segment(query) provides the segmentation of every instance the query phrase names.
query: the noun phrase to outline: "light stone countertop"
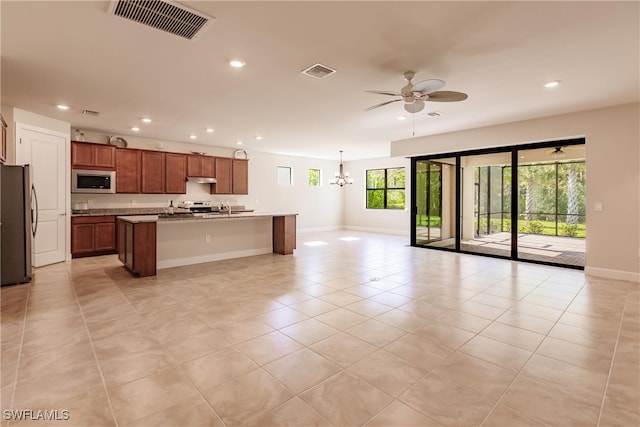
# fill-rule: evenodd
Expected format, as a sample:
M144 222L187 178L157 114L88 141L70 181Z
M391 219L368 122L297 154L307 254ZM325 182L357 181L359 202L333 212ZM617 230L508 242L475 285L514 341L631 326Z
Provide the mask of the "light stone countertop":
M271 213L249 212L243 212L239 213L233 213L229 216L228 214L212 214L205 216L187 216L165 217L160 217L157 215L145 215L119 216L118 218L131 223L157 222L161 224L163 223L186 222L214 221L219 220L228 220L252 218L265 217L273 217L299 215L296 213Z

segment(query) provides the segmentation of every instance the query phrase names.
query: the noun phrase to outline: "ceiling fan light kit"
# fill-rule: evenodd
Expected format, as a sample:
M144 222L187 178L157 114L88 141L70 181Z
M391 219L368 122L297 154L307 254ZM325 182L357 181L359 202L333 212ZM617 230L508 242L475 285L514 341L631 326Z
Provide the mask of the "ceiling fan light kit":
M423 110L425 106L425 101L438 102L456 102L463 101L469 97L466 93L451 91L440 91L446 84L443 80L435 79L426 80L413 84L412 80L415 75L414 71L408 71L404 73L404 77L407 83L399 92L370 90L366 92L377 94L391 96L399 98L384 102L365 109L367 111L395 102L404 101L404 109L408 112L414 114Z

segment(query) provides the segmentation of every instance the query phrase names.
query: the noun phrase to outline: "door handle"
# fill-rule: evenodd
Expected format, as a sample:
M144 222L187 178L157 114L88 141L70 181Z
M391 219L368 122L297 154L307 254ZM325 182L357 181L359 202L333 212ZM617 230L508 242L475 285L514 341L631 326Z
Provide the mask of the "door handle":
M66 216L66 212L62 212L64 213L60 213L60 216Z
M34 199L35 205L35 222L34 219L34 211L33 207L31 210L32 224L32 234L35 238L37 231L39 219L39 215L38 202L36 190L34 185L32 183L31 192L33 201Z

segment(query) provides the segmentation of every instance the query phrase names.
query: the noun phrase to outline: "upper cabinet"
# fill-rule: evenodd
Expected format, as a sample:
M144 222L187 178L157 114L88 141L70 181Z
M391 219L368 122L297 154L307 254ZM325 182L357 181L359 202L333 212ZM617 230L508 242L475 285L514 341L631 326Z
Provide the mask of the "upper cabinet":
M187 155L174 153L165 153L166 170L165 193L174 194L186 194L187 163Z
M7 124L4 119L1 113L0 116L0 122L2 135L1 136L1 145L0 158L0 162L3 163L7 160Z
M146 193L165 194L165 153L163 152L149 151L141 150L141 192Z
M233 194L248 194L248 160L233 159L232 170L233 179L232 180L232 190Z
M71 164L73 169L79 169L116 170L115 157L116 147L106 144L88 143L72 141L71 146Z
M216 157L215 162L216 184L211 184L211 194L232 194L232 178L233 180L232 169L233 166L231 158L226 158Z
M72 169L116 170L116 193L146 194L187 194L187 177L201 177L216 178L217 183L210 185L210 194L248 194L248 161L243 159L235 159L224 157L218 157L126 148L119 148L105 144L71 141Z
M248 161L228 158L215 158L215 170L217 183L211 185L211 194L248 194Z
M141 151L133 149L117 148L116 151L116 193L141 193Z
M215 159L214 157L198 155L187 155L187 177L215 177Z

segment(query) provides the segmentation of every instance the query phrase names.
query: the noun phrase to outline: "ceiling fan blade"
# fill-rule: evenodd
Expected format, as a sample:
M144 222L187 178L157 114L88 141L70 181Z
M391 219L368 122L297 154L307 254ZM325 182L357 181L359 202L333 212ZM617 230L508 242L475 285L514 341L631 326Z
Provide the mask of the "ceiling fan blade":
M461 92L449 91L438 91L428 94L427 100L437 102L453 102L462 101L468 98L467 94Z
M368 90L364 92L366 92L375 94L379 94L393 96L401 96L401 93L397 92L386 91Z
M425 80L417 83L412 87L412 91L417 92L427 93L428 94L437 91L441 89L445 86L445 82L441 80L437 79L432 79L428 80Z
M401 101L401 99L397 99L393 100L381 103L370 107L365 109L364 111L369 111L376 108L389 104L395 102Z
M404 107L407 112L412 113L416 113L421 111L424 109L425 105L424 101L420 100L416 100L415 102L411 103L405 103Z

